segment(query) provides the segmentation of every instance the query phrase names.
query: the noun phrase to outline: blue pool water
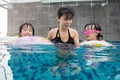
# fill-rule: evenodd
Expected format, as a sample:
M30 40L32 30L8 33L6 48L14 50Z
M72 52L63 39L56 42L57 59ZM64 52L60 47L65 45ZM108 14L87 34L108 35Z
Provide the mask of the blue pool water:
M10 45L6 46L0 45L0 80L120 80L120 42L118 41L111 41L116 47L87 47L82 46L78 48L73 48L71 45L70 48L66 50L64 48L63 50L59 48L60 45L56 47L53 45Z

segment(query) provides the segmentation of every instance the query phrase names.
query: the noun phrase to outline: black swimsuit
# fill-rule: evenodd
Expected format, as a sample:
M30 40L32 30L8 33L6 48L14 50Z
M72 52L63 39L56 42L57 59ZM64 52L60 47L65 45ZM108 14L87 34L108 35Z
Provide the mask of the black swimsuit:
M70 35L69 28L68 31L69 37L67 42L63 42L60 37L59 29L58 28L56 35L56 36L53 40L52 38L52 42L57 43L65 43L70 44L74 44L74 40L73 39ZM58 35L59 35L59 36L58 37Z

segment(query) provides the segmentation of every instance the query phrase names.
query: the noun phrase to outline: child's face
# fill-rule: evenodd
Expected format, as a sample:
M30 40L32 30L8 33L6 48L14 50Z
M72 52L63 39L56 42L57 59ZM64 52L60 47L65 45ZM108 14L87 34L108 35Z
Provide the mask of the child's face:
M25 25L22 27L21 34L20 32L21 37L28 36L33 36L33 31L31 26L29 25Z
M86 38L86 40L97 40L97 36L99 32L100 31L96 30L94 25L90 25L86 27L84 33L84 34Z

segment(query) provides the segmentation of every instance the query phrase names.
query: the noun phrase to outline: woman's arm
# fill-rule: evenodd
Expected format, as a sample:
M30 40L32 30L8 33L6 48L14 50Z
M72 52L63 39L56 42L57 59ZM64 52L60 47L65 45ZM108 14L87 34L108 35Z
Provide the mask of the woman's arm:
M77 31L75 29L74 34L74 42L76 47L79 47L79 36Z

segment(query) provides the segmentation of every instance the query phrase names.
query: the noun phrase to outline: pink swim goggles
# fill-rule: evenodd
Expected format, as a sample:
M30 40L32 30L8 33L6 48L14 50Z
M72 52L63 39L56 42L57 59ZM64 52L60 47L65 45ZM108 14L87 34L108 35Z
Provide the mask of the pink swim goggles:
M101 31L95 30L85 30L84 33L84 35L89 35L93 33L98 32L99 33Z

